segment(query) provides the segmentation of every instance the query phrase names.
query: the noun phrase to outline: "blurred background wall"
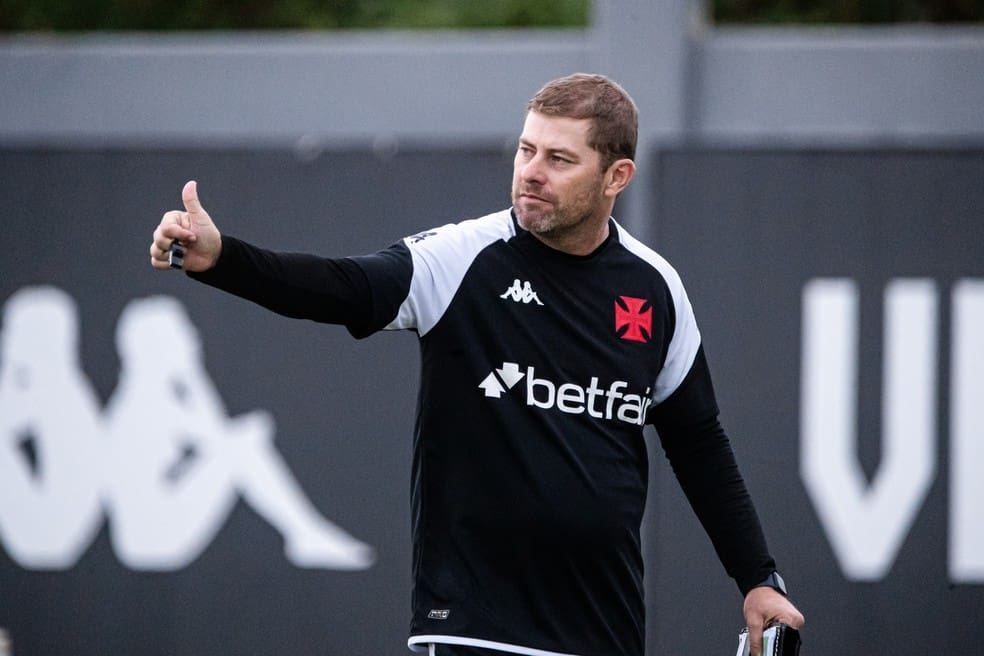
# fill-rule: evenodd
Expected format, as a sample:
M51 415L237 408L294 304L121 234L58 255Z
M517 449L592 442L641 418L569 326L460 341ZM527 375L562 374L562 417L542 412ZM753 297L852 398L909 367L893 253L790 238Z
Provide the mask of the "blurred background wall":
M4 225L0 273L0 616L18 654L404 653L409 615L409 457L418 364L412 335L383 335L355 343L342 329L286 320L146 264L150 234L164 211L179 207L181 184L196 178L203 202L224 231L273 248L341 255L373 251L421 229L503 208L525 102L546 80L578 70L604 72L624 84L641 108L640 174L615 214L679 268L697 310L728 430L795 603L806 613L805 653L975 653L984 628L984 226L984 35L970 2L965 23L774 25L728 22L754 4L709 7L696 0L597 0L562 26L469 29L306 30L132 31L7 32L0 40L0 208ZM649 653L729 653L742 622L738 595L688 508L653 437L653 481L646 523Z

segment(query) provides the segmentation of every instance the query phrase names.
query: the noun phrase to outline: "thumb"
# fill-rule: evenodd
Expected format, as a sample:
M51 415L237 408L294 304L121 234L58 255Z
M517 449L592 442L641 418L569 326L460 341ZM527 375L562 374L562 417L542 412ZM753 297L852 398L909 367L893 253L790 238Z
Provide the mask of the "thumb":
M205 212L198 198L196 181L191 180L185 184L182 191L182 198L185 209L189 214L197 214Z

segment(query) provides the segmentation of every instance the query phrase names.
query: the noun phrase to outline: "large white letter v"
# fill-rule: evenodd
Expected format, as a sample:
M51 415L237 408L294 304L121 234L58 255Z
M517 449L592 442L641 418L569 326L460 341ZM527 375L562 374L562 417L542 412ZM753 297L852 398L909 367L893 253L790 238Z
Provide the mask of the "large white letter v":
M807 283L803 293L801 420L801 476L831 542L842 570L848 579L870 581L882 579L889 570L933 480L935 469L936 397L937 293L931 280L919 279L896 279L887 286L885 297L882 426L882 460L869 485L859 464L857 451L858 289L852 281L845 279L816 279Z

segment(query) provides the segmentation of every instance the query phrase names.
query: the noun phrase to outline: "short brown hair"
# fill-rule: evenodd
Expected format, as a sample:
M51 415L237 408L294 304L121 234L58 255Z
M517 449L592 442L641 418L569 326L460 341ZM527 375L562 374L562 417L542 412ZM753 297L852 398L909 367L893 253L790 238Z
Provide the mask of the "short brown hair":
M527 112L533 111L544 115L580 119L591 119L593 124L588 134L588 145L601 154L602 168L607 169L615 160L625 158L634 159L638 136L638 112L632 99L621 86L604 76L595 74L576 73L549 82L539 90L527 105Z

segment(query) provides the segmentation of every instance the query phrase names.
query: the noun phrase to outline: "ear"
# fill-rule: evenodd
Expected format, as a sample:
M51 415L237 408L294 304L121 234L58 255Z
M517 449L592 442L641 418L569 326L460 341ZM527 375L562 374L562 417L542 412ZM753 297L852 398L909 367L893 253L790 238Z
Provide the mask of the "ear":
M609 197L614 198L626 188L633 177L636 169L633 160L625 158L613 162L606 173L605 180L606 182L604 190L605 195Z

